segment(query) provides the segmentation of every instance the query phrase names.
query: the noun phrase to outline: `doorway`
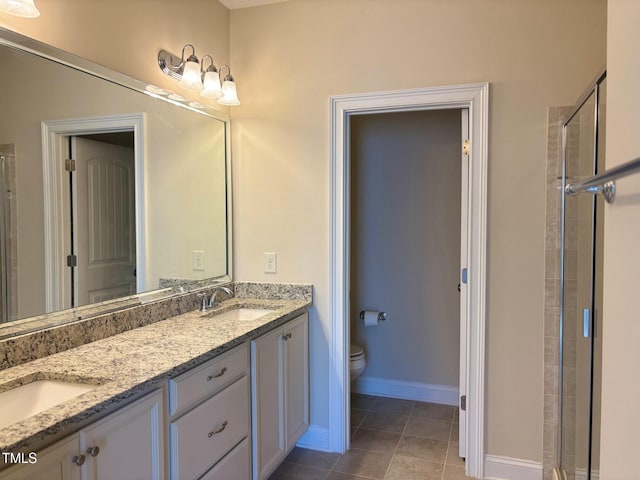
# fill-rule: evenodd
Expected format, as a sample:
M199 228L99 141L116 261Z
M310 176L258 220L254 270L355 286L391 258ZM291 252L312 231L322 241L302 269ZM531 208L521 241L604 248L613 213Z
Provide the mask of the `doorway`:
M460 314L458 285L461 267L461 222L461 204L466 202L461 198L463 167L468 157L461 152L468 128L462 128L462 122L468 123L466 111L454 110L428 110L352 116L350 127L350 232L350 342L365 348L367 369L351 386L362 393L380 394L402 398L458 405ZM362 310L381 310L389 316L375 328L365 327L359 315Z
M46 311L51 312L83 304L104 301L111 297L121 297L125 289L134 293L145 291L146 278L145 231L144 144L144 113L42 121L45 231L45 275ZM85 192L79 191L69 170L75 168L72 160L80 144L84 145L100 143L111 152L107 161L100 160L106 177L94 168L94 178L99 186L102 177L111 190L107 195L110 199L127 197L127 201L119 206L127 209L128 213L118 216L121 228L110 228L108 233L115 242L114 234L120 238L116 251L97 253L83 253L86 259L92 256L97 260L93 274L97 282L83 291L79 289L79 284L88 285L83 279L71 278L80 274L78 267L68 267L78 261L73 258L81 247L87 252L92 248L90 236L85 228L84 239L69 233L71 228L78 225L78 210L69 210L74 201L73 196L85 195L85 203L107 199L99 192L91 201ZM113 226L115 216L100 218L103 213L109 215L109 209L100 208L91 220L86 210L84 224L93 221L94 226L109 224ZM133 152L133 158L114 160L111 153L121 147ZM127 147L115 146L112 143L122 143L122 139L114 140L125 132ZM109 260L111 270L104 272L105 259L115 259L116 266ZM126 182L127 193L116 192L116 188L123 187ZM86 263L82 276L87 278L90 269ZM117 278L116 282L109 280L106 285L102 280L112 276ZM109 138L107 142L95 142L96 137L102 140ZM86 178L91 173L88 169L83 174ZM77 164L84 168L88 163ZM94 238L102 238L101 233Z
M354 115L350 117L350 186L350 231L349 258L350 344L355 352L364 351L366 361L356 360L353 367L366 364L364 371L350 383L351 392L435 404L437 420L446 419L446 411L451 418L454 407L459 409L457 416L461 422L460 437L466 434L464 423L466 413L459 401L460 365L460 332L466 318L463 310L467 293L461 273L466 266L466 209L468 193L468 154L464 148L468 139L468 109L430 109L406 112ZM383 312L384 321L367 322L360 318L364 311ZM433 426L439 441L444 440L439 430L446 430L447 425L436 422ZM450 455L465 456L465 452L453 445ZM389 417L402 426L406 417ZM373 411L367 417L363 427L377 416ZM409 417L407 430L419 421ZM432 407L418 402L418 411ZM464 447L464 438L450 438ZM382 401L380 410L387 409Z
M466 474L481 477L483 472L484 442L483 414L484 410L484 344L486 253L486 183L488 104L488 83L331 97L331 260L330 291L332 314L330 337L331 376L329 380L329 447L331 451L344 452L349 446L348 414L350 405L349 392L349 319L351 315L349 297L350 273L350 206L349 197L350 175L350 116L372 113L406 112L422 110L469 109L469 138L470 142L466 236L467 236L466 270L460 272L460 280L467 290L461 303L464 319L461 323L460 346L461 359L460 404L468 421L459 427L464 438L463 450L467 459Z

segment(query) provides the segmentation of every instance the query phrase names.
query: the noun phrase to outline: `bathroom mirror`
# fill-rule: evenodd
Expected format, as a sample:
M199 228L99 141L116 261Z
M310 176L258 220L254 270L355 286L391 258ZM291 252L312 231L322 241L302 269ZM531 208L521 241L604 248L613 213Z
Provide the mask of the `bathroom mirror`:
M231 281L231 219L228 117L223 112L167 97L169 93L150 88L146 84L5 29L0 29L1 97L0 132L0 338L182 293L190 288Z

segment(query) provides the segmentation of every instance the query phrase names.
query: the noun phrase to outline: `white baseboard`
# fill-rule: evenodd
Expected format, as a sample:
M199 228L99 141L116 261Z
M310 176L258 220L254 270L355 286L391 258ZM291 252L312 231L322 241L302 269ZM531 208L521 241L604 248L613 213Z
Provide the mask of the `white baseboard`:
M522 460L509 457L490 455L485 455L484 468L484 478L487 480L543 480L543 467L541 463L526 460Z
M326 452L330 452L329 430L326 428L319 427L315 425L310 425L307 431L299 440L295 445L298 447Z
M358 377L351 385L351 391L364 394L428 402L458 406L459 392L458 387L411 382L367 377Z

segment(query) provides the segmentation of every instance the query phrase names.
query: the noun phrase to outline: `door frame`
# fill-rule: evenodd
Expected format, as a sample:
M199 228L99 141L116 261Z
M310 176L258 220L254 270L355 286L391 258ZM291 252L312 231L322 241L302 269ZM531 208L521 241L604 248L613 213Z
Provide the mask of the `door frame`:
M466 474L482 479L484 467L484 405L486 282L486 223L488 140L488 109L489 83L472 84L332 96L330 102L330 299L331 319L328 335L330 355L329 392L329 450L343 453L349 446L348 412L350 407L349 336L349 200L350 170L349 147L349 116L354 115L438 109L468 109L470 141L468 216L467 232L468 258L468 304L466 321L461 321L461 329L466 325L466 335L461 337L461 347L466 353L466 379L460 389L467 394Z
M65 258L69 251L65 243L64 208L61 193L67 186L68 179L63 165L68 151L65 139L71 136L126 131L134 131L135 181L136 244L136 288L138 292L144 291L146 283L146 222L145 207L144 154L145 113L134 113L113 115L42 121L41 126L43 172L45 263L45 306L47 313L65 308L65 302L69 295L69 288L65 281Z

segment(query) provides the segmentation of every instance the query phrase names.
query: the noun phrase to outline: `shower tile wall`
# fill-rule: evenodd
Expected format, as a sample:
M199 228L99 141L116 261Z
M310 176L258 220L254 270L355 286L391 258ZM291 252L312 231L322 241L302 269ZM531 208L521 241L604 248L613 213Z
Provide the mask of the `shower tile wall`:
M548 113L547 160L546 169L546 221L545 244L545 286L544 309L544 410L543 455L544 479L551 479L551 472L556 463L557 436L559 423L558 403L559 351L560 286L561 210L562 140L562 120L570 111L571 107L550 107Z

